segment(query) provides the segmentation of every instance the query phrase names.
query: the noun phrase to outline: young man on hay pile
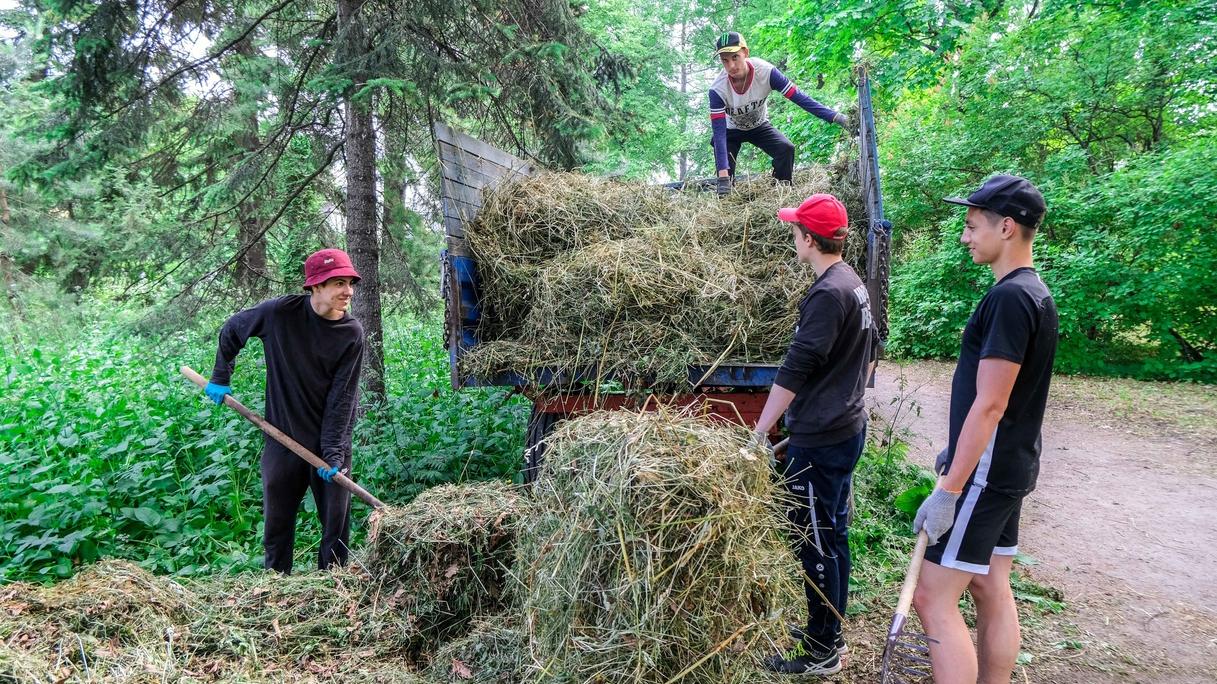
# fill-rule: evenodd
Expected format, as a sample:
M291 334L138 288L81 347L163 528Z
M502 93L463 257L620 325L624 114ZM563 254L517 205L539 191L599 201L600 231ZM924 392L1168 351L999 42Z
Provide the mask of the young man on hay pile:
M1042 425L1057 341L1058 319L1054 300L1033 266L1032 242L1047 209L1040 191L1026 179L998 174L966 199L950 198L944 201L968 207L962 238L976 264L989 264L996 282L979 303L964 330L959 359L952 383L948 448L939 467L941 480L916 514L914 530L925 529L930 543L913 603L931 641L930 652L936 683L1009 683L1019 650L1020 632L1016 606L1009 581L1018 540L1018 525L1022 499L1034 488L1038 473ZM964 591L970 591L976 605L977 652L957 604Z
M847 650L839 617L845 612L851 563L848 541L847 512L851 478L865 444L866 414L863 398L866 376L877 342L865 284L841 257L849 224L845 206L830 194L815 194L796 209L780 209L778 219L792 223L792 234L799 261L812 265L817 277L800 305L799 324L756 427L755 440L768 449L768 435L783 413L790 436L784 478L796 504L789 513L800 534L793 544L802 564L809 617L793 650L767 658L766 668L780 673L829 675L840 671Z
M845 116L819 103L803 93L775 66L758 58L750 58L746 41L738 32L729 32L720 36L716 44L716 52L724 68L710 87L709 96L712 142L717 172L717 192L721 197L731 191L736 165L736 158L743 143L748 142L759 148L772 158L775 181L789 183L792 179L795 149L793 144L768 121L767 98L771 92L779 92L809 113L827 122L847 126L847 120Z
M251 336L263 340L267 376L265 400L267 421L321 457L330 467L315 469L274 439L266 438L261 460L264 503L264 567L286 574L292 569L296 516L306 490L311 488L322 528L318 565L323 571L332 564L345 564L348 556L351 492L331 482L333 475L351 468L352 434L365 341L362 325L346 312L360 277L345 251L325 248L306 258L304 288L309 294L289 295L270 300L231 316L221 328L215 365L205 392L218 405L231 390L229 385L236 358Z

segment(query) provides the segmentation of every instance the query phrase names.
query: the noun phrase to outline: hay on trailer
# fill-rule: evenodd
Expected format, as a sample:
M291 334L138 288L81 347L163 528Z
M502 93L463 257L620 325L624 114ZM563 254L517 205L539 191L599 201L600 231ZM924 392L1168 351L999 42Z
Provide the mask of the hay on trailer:
M772 480L767 455L748 445L746 432L683 415L601 412L560 424L549 438L544 471L535 485L536 511L533 523L521 531L517 571L523 586L523 611L534 675L539 681L624 683L653 682L744 682L755 676L760 657L771 653L785 633L785 620L797 616L797 569L787 541L782 488Z
M411 614L421 632L429 639L446 635L456 628L465 627L472 616L499 611L504 603L509 568L513 560L516 531L526 510L526 500L509 484L493 482L458 485L442 485L426 490L407 506L391 508L373 517L363 563L371 575L383 586L409 598Z
M567 173L545 173L504 183L489 194L466 236L480 268L482 318L477 331L482 342L461 357L462 372L483 378L510 371L535 380L540 371L554 369L650 386L683 383L690 364L779 363L797 319L797 303L815 277L809 268L796 263L789 224L776 220L777 208L796 205L815 192L833 192L845 202L851 215L851 236L845 255L860 268L866 227L854 166L845 154L837 165L799 171L792 186L776 186L766 177L743 182L723 201L711 193L688 192Z

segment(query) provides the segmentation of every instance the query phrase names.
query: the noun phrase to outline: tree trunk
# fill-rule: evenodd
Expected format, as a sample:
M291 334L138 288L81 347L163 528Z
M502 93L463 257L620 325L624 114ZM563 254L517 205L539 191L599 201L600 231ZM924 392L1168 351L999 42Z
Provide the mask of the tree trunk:
M683 17L680 26L680 52L682 60L680 68L681 116L681 126L682 140L686 140L688 131L687 100L689 65L684 60L687 56L687 25ZM683 182L687 178L689 162L688 151L683 145L678 158L678 180Z
M353 315L362 322L367 338L363 376L365 395L372 402L384 401L385 393L383 350L383 336L379 282L379 237L377 232L375 186L375 144L372 110L369 102L355 102L352 96L366 84L366 74L361 66L356 68L344 106L345 126L345 160L347 195L345 205L347 246L355 267L362 277L353 300ZM359 64L369 51L363 19L358 12L364 0L340 0L337 5L340 31L345 43L346 63Z
M261 202L256 193L241 203L237 210L238 226L238 245L239 253L236 266L235 281L238 288L259 298L267 294L267 250L262 218L258 209ZM236 144L250 156L257 154L260 146L258 118L256 112L250 111L244 127L235 134ZM259 55L248 37L235 46L235 52L248 60Z
M1 224L7 227L11 222L11 215L7 198L6 190L4 186L0 184L0 224Z

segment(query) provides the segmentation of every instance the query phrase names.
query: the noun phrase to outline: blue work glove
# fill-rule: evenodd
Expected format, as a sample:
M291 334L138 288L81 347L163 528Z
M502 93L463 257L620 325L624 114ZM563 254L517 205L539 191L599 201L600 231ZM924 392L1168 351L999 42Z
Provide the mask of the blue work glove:
M339 472L339 467L318 467L317 472L322 479L327 482L332 482L332 478Z
M913 532L917 533L924 528L927 534L929 545L933 546L938 542L939 538L948 532L954 524L955 518L955 507L960 494L947 492L937 486L923 502L917 512L913 525Z
M217 404L222 404L225 395L231 395L232 392L230 386L219 385L209 382L204 390L207 397Z

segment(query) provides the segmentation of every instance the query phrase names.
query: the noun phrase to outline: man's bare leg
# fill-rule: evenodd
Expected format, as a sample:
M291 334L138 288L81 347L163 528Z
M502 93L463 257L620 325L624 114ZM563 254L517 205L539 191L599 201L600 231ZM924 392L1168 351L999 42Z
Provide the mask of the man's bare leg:
M971 573L944 567L930 561L924 561L914 600L914 605L926 634L938 643L930 643L930 655L936 684L976 684L978 671L977 657L969 631L958 606L962 594L974 577Z
M1013 555L993 555L990 560L990 570L988 575L974 575L969 586L977 610L978 684L1009 684L1019 651L1020 633L1018 614L1009 579L1013 563Z

